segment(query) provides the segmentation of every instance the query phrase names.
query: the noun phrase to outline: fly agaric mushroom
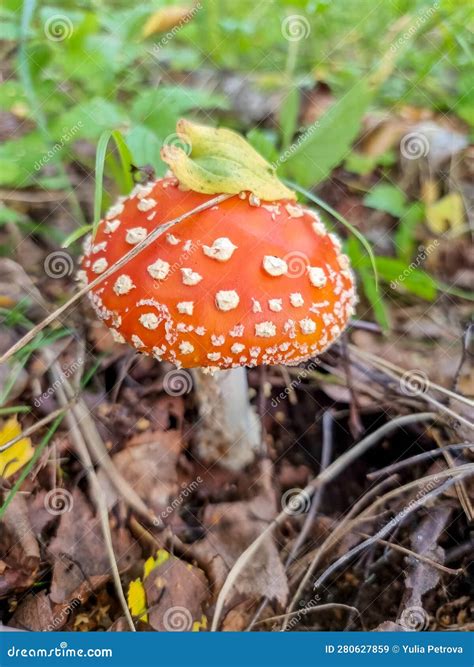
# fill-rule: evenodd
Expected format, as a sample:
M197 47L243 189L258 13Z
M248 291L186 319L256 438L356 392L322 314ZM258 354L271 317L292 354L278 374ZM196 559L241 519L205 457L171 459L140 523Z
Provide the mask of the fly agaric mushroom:
M259 432L254 414L249 405L244 367L265 364L297 364L322 352L339 337L352 313L355 300L354 282L347 256L342 253L339 239L328 232L316 213L293 200L291 191L284 189L285 198L272 201L260 200L250 182L239 194L179 222L88 293L97 314L106 323L116 341L129 343L138 351L186 368L198 368L215 375L207 376L197 372L198 387L207 397L204 415L209 427L203 454L210 459L209 450L217 439L215 454L231 467L241 467L251 460L259 443ZM134 246L145 239L155 228L212 199L207 179L202 187L191 179L194 189L190 189L181 164L174 165L175 152L171 157L164 150L164 156L181 178L167 177L134 188L132 193L112 207L99 225L94 240L86 240L82 276L89 283L117 262ZM238 454L227 451L236 443Z

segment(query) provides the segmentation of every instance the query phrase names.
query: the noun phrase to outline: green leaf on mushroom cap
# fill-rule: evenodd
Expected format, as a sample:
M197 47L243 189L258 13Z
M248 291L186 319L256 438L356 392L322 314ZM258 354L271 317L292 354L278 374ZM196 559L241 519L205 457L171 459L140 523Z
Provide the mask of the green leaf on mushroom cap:
M161 158L171 169L182 185L194 191L209 194L225 193L236 194L242 191L249 191L259 198L268 201L283 199L296 199L296 194L280 182L275 173L275 169L240 135L228 129L217 129L193 123L182 119L177 124L177 136L190 147L189 154L182 148L172 145L165 145L161 151Z

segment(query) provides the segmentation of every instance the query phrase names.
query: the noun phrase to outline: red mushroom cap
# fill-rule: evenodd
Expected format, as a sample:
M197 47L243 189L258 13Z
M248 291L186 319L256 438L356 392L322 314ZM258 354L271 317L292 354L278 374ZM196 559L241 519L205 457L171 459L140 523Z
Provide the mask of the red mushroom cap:
M352 313L356 298L353 279L347 256L342 254L339 239L327 231L315 212L301 205L285 200L261 203L253 194L243 193L179 222L88 293L97 314L108 325L117 341L131 343L138 351L188 367L228 368L264 364L295 364L320 353L339 337ZM136 186L130 196L113 206L99 225L93 244L86 240L82 276L89 283L120 259L156 227L210 200L213 196L180 189L176 178L165 178L149 184Z

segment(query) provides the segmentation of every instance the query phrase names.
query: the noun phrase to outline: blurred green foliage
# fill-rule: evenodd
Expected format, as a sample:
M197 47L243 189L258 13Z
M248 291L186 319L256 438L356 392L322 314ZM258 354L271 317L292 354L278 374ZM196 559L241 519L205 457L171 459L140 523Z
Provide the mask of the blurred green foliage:
M271 162L277 164L279 173L307 188L324 181L341 162L354 174L370 174L377 165L388 169L396 160L390 151L375 159L351 150L369 105L394 111L407 104L455 114L473 124L474 94L470 74L473 52L469 26L472 21L472 0L360 0L351 3L340 0L196 0L193 18L174 31L143 38L143 27L156 10L183 3L159 0L131 4L122 0L65 0L59 4L30 0L5 0L1 6L3 82L0 86L0 112L13 117L17 126L0 148L0 187L69 189L71 206L75 201L78 225L85 222L69 181L68 167L72 162L89 172L95 171L97 142L104 134L119 131L115 138L123 136L135 165L151 164L160 176L166 170L158 155L165 139L173 141L176 120L184 115L216 124L220 119L246 134L253 145ZM206 78L232 73L255 82L264 92L283 91L284 97L274 128L246 126L238 114L233 115L232 102L225 94L205 90ZM365 205L387 212L401 220L396 233L397 259L377 258L377 268L383 280L392 280L414 250L413 231L424 215L421 204L407 202L404 193L388 184L379 184L365 197ZM299 123L300 90L313 87L317 82L326 84L338 101L308 132ZM370 262L355 239L349 248L379 321L385 323L386 316L374 286ZM98 160L123 192L119 168L124 154L106 157L106 140ZM415 274L403 286L423 298L433 298L435 291L428 279ZM0 211L0 225L12 221L28 229L29 219L4 206ZM376 87L372 79L382 64L390 64ZM282 156L293 145L297 148L282 161ZM102 190L96 196L96 208L102 201Z
M468 34L470 3L466 0L396 0L373 4L372 0L359 0L355 3L320 0L263 0L210 0L199 3L192 20L182 25L168 40L158 33L143 40L142 28L153 11L176 3L157 0L131 6L126 1L66 0L59 5L5 0L0 11L2 22L2 54L7 71L0 89L0 110L14 112L16 116L37 126L22 137L5 142L0 151L1 184L19 187L42 183L49 170L34 168L51 146L58 146L52 161L77 159L91 167L94 158L77 149L78 139L97 140L103 130L117 128L124 131L135 161L161 167L157 156L163 140L174 132L175 119L183 114L229 109L229 101L221 95L207 93L187 85L188 72L205 69L238 72L256 78L264 88L313 85L316 80L325 82L341 98L376 67L385 52L392 50L398 59L396 69L378 91L375 104L389 106L409 103L458 113L464 120L472 117L473 100L468 68L472 55ZM289 145L296 127L296 99L291 94L281 113L282 135L279 150ZM303 33L302 39L289 39L285 20L294 17ZM295 158L289 177L306 176ZM320 159L322 178L333 164L324 165L324 157ZM339 119L338 131L347 129L346 119ZM59 179L45 185L63 187L64 183ZM174 72L180 83L170 82L169 72ZM353 94L353 104L361 103L360 95ZM414 40L417 48L406 48ZM401 17L410 15L406 25ZM23 20L31 12L31 21Z

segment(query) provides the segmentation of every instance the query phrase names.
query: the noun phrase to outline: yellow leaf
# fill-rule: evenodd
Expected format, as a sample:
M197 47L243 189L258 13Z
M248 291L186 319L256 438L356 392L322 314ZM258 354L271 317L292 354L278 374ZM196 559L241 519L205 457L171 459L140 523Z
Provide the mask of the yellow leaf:
M207 629L207 619L205 615L203 614L201 618L201 621L195 621L193 622L191 631L194 632L199 632L202 628L203 630Z
M12 475L25 465L32 458L34 451L30 438L23 438L17 442L6 450L0 453L0 477L6 478ZM4 445L11 440L21 434L21 427L15 415L5 422L0 431L0 446Z
M155 563L155 567L157 567L161 565L167 561L170 557L170 553L166 550L161 548L157 551L157 555Z
M148 622L148 615L146 612L146 596L144 587L142 581L138 578L130 583L128 592L127 601L131 613L134 617L138 617L140 621Z
M182 119L177 124L177 135L190 147L188 152L175 145L165 145L161 151L161 158L171 169L182 185L194 191L209 194L225 193L230 194L237 194L242 191L249 191L262 200L271 201L282 199L296 199L296 194L281 183L276 175L275 170L243 137L228 129L217 129L196 124Z
M177 27L181 27L192 19L198 8L191 5L174 5L157 10L152 14L145 24L142 30L142 37L146 38L153 34L165 32Z
M433 204L426 207L426 217L427 225L431 231L437 234L441 234L448 229L455 229L463 226L464 218L464 207L462 199L459 193L454 192L447 195Z
M144 566L144 577L145 579L156 566L156 564L155 559L151 556L145 561Z
M167 561L171 557L168 551L164 549L158 549L156 559L151 556L145 561L144 568L144 578L146 578L154 569L162 564Z

